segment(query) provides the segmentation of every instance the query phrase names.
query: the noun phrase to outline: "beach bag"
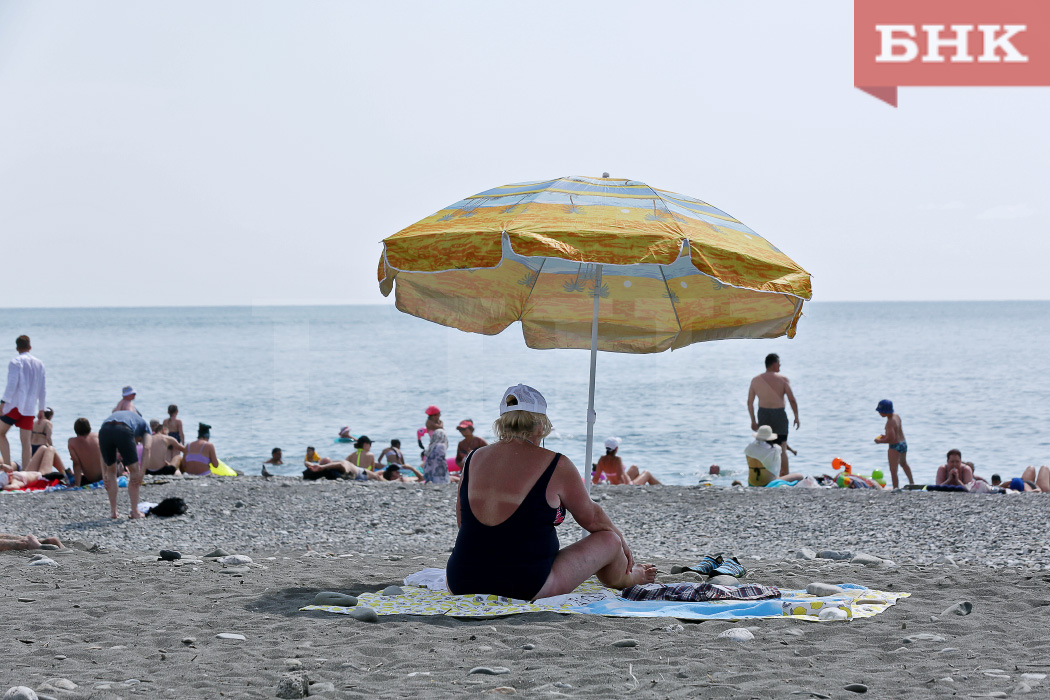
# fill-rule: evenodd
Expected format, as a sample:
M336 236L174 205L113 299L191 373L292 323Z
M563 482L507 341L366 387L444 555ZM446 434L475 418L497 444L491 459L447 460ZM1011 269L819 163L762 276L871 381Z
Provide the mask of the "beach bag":
M162 517L170 517L185 514L187 510L187 506L183 499L176 497L170 497L164 499L158 504L150 509L147 514Z

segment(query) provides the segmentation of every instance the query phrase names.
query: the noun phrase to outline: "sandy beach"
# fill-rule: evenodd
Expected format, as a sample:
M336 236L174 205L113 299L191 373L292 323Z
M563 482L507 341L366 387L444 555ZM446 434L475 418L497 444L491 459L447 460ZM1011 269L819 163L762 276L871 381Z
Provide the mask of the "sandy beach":
M373 624L334 614L298 611L321 591L357 593L379 590L424 567L443 567L454 539L453 488L246 478L231 479L159 479L142 489L148 501L179 495L190 507L185 517L109 522L102 490L6 495L0 501L0 531L57 534L69 545L64 550L0 554L0 575L7 608L0 650L5 660L0 687L27 686L53 698L186 697L274 698L286 674L305 674L313 697L457 697L482 694L567 697L853 697L846 685L863 684L873 698L996 697L1048 688L1045 626L1050 560L1041 496L690 488L599 487L594 494L626 533L639 560L658 563L662 580L682 580L670 566L696 562L704 552L732 552L750 570L746 580L795 590L813 582L850 583L913 594L876 618L819 624L785 620L679 622L674 619L627 619L545 613L476 620L388 616ZM801 557L803 550L846 550L892 560L877 566ZM253 559L247 568L201 558L216 548ZM717 637L730 627L747 627L756 637L746 644ZM941 614L962 600L973 604L970 615ZM477 666L508 668L497 677L468 673ZM561 531L563 545L582 531L569 521ZM178 549L181 561L157 561L160 549ZM45 554L57 565L30 565L33 554ZM221 632L244 635L244 641L216 638ZM638 641L635 647L612 646L624 638Z

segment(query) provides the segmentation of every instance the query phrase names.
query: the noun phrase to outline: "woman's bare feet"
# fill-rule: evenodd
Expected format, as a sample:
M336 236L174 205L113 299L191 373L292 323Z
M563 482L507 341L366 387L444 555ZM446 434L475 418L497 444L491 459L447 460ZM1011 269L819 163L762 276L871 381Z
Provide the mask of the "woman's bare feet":
M625 588L631 586L654 582L657 574L657 569L655 565L649 564L636 564L627 576L628 583L624 586Z

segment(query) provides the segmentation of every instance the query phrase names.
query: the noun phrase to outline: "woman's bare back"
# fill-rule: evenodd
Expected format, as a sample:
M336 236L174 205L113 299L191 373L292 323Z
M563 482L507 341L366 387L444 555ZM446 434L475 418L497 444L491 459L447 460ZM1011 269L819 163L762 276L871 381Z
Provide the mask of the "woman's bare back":
M479 448L472 456L468 469L468 498L471 510L479 522L493 527L503 522L515 512L550 464L555 455L552 451L527 444L516 439ZM546 492L547 503L553 508L559 507L560 503L553 479Z

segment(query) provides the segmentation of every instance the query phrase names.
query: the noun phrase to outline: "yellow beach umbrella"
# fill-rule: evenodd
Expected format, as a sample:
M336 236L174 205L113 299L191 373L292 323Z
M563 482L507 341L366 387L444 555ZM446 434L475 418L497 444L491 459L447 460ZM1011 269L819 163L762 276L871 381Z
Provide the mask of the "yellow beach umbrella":
M589 470L595 416L593 406L596 351L647 353L679 348L708 339L793 337L804 301L811 299L810 275L771 243L734 218L703 201L630 180L576 176L496 187L455 203L385 239L378 272L382 294L394 291L397 309L440 324L491 336L520 320L527 346L534 348L591 348L586 465Z

